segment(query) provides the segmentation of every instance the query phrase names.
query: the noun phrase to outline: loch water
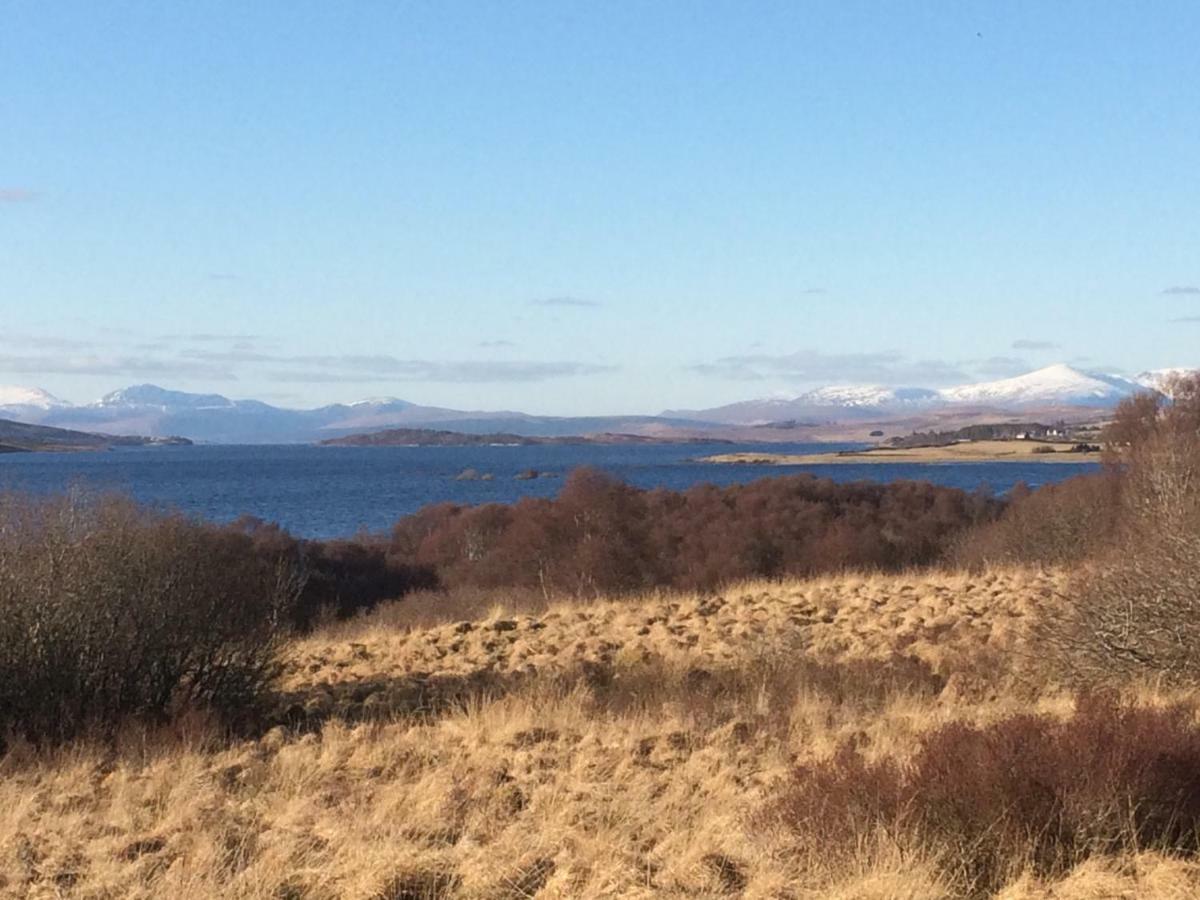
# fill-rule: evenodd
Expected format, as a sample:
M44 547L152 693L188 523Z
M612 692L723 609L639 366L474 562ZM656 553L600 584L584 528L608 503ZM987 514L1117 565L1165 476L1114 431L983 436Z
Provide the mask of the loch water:
M684 490L702 482L724 485L804 472L840 482L918 480L970 490L982 488L1001 494L1020 481L1034 487L1095 469L1095 463L883 463L786 466L699 463L698 458L731 450L788 453L826 452L858 445L802 444L737 445L717 444L657 444L653 445L558 445L441 447L327 447L308 445L200 445L188 447L124 448L104 452L0 454L0 489L40 493L60 491L77 485L93 489L123 491L148 504L222 522L247 514L280 524L299 536L318 538L349 536L360 530L385 531L399 518L431 503L452 502L460 504L509 503L526 496L551 497L560 490L564 477L577 466L595 466L637 487ZM458 477L470 468L480 477L471 480ZM518 478L531 470L540 473L538 478Z

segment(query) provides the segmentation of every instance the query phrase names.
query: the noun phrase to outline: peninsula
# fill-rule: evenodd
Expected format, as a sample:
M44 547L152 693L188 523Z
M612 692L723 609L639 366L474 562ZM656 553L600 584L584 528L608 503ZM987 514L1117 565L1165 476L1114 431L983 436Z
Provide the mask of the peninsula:
M92 451L110 449L115 447L191 445L193 441L180 437L169 437L161 438L138 436L121 436L100 434L18 422L0 418L0 453Z
M729 464L765 464L785 466L828 464L898 463L955 463L972 462L1073 463L1097 461L1101 458L1100 447L1089 444L1072 444L1019 440L984 440L980 441L965 441L946 445L906 447L871 447L855 450L807 454L744 452L719 454L702 458L702 462Z

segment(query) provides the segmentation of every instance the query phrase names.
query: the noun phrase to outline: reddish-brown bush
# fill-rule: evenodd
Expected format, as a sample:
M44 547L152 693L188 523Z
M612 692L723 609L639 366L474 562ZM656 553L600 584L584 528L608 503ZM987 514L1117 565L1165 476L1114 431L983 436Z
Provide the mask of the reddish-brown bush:
M1020 484L1010 493L1008 505L999 519L964 532L949 554L950 562L973 569L1006 564L1039 565L1067 565L1101 554L1113 543L1118 525L1121 481L1119 469L1109 468L1097 473L1079 476L1032 491Z
M853 567L891 571L936 562L962 530L995 517L1002 504L987 496L915 482L840 484L806 475L775 478L724 488L704 484L682 492L638 490L588 468L572 473L558 498L470 508L447 505L433 506L398 522L392 533L393 556L435 570L446 585L515 586L577 596L619 593L660 586L702 590L740 579L831 572Z
M291 611L292 624L302 630L308 629L324 614L343 619L373 608L384 600L397 599L413 591L437 588L436 574L427 567L409 565L390 554L386 543L364 536L354 540L320 541L298 539L278 526L253 517L244 517L229 525L227 530L249 537L256 552L264 559L284 559L302 574L302 589Z
M829 856L852 852L857 842L878 827L937 851L949 877L968 895L989 895L1013 875L1012 866L1027 866L1042 874L1059 874L1092 854L1141 849L1190 854L1200 851L1200 732L1190 708L1141 708L1101 695L1080 698L1075 714L1065 722L1034 715L1017 716L986 727L950 723L926 736L912 759L870 762L846 746L831 759L801 768L767 815L791 828L804 843Z

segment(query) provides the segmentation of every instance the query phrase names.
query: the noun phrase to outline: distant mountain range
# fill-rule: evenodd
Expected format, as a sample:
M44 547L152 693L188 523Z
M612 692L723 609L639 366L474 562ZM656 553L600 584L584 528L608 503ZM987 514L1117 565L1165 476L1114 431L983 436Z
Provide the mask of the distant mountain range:
M882 421L936 413L986 411L1001 416L1036 411L1046 415L1056 414L1074 419L1112 409L1124 398L1148 390L1161 390L1172 375L1186 374L1186 369L1167 369L1144 372L1132 378L1084 371L1065 364L1057 364L1012 378L936 389L909 387L867 386L839 386L819 388L793 397L756 399L708 409L669 411L663 414L730 425L751 426L783 421Z
M378 398L305 410L281 408L256 400L233 400L220 395L179 392L152 385L138 385L115 391L86 405L72 405L36 388L0 387L0 417L28 423L116 435L138 434L154 437L183 436L195 441L217 443L304 443L387 429L437 427L444 430L472 434L505 432L533 436L591 435L604 432L638 434L684 430L706 424L649 416L571 417L536 416L514 411L474 411L422 406L394 398Z
M1167 369L1146 372L1132 378L1089 372L1060 363L1015 378L943 388L872 386L830 386L787 397L762 398L707 409L667 411L657 416L550 417L511 411L458 410L425 406L394 398L381 398L309 409L285 409L255 400L232 400L221 395L185 393L150 385L127 387L84 405L71 405L37 388L0 387L0 417L26 423L114 435L177 436L213 443L286 443L311 442L395 428L430 428L472 434L506 433L529 436L593 435L607 432L660 438L713 436L740 439L773 440L852 436L862 423L895 423L897 428L912 427L1032 415L1079 420L1101 416L1124 398L1141 391L1162 389L1169 378L1187 370Z

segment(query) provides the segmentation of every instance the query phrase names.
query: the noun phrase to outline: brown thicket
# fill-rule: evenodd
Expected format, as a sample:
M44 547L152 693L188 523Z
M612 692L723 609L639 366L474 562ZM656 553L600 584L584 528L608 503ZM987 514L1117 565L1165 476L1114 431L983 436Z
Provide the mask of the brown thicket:
M1104 696L1081 697L1074 715L1064 722L1045 716L1019 715L982 727L958 721L924 734L913 757L902 761L888 756L872 762L847 744L834 757L799 768L767 815L792 830L808 848L829 861L855 850L865 836L881 830L938 859L958 896L989 896L1027 869L1040 875L1060 876L1089 857L1151 850L1190 855L1200 851L1200 731L1190 707L1145 708Z
M525 499L511 506L491 505L470 508L447 504L429 507L398 522L392 533L392 554L417 566L433 569L447 586L527 587L552 595L585 597L663 587L709 590L728 582L757 577L805 576L854 568L891 571L938 562L963 530L994 518L1002 504L988 496L916 482L840 484L806 475L773 478L725 488L702 484L683 492L639 490L586 467L572 473L555 500Z
M322 616L344 619L373 608L382 601L397 599L413 591L429 590L438 586L436 573L427 567L409 565L390 554L384 542L365 536L347 540L319 541L298 539L275 524L246 515L227 526L228 530L249 537L256 553L264 558L285 560L303 575L301 590L292 609L292 623L301 630L309 630Z
M1079 476L1032 490L1020 483L1010 493L1007 506L1000 518L964 532L949 554L948 561L955 565L979 571L993 565L1070 565L1093 556L1111 546L1116 532L1120 500L1120 472L1110 465L1098 473Z
M1174 683L1194 683L1200 676L1200 377L1177 381L1167 389L1173 399L1138 397L1121 405L1110 432L1111 464L1118 484L1117 507L1112 515L1112 539L1104 554L1083 570L1072 593L1073 600L1044 622L1043 637L1054 659L1072 679L1087 682L1119 680L1135 676L1162 678Z
M285 559L259 554L248 537L174 516L155 515L122 498L71 494L46 500L7 495L0 497L0 730L38 738L64 739L86 728L108 729L126 718L162 719L181 709L204 706L235 721L253 712L275 676L279 639L287 629L300 585L300 573Z

